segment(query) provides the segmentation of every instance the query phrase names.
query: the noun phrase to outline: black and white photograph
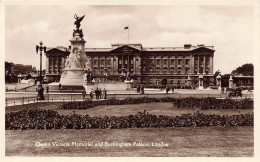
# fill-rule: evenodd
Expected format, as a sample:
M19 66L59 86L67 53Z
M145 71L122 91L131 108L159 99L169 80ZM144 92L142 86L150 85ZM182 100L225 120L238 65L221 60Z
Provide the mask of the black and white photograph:
M110 3L99 4L89 3L45 3L10 3L6 2L2 4L4 19L3 23L4 49L3 57L4 69L2 100L3 131L4 153L5 158L16 157L225 157L242 157L255 158L255 115L254 102L256 88L254 71L258 67L259 57L256 53L258 49L259 21L259 1L249 0L248 3L226 3L214 5L210 3L182 4L168 3L157 4L151 3Z

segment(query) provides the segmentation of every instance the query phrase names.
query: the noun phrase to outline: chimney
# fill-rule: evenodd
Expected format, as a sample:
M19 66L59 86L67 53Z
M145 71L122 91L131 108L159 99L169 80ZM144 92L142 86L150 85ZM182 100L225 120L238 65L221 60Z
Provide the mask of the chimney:
M191 45L192 44L184 44L184 49L190 49Z

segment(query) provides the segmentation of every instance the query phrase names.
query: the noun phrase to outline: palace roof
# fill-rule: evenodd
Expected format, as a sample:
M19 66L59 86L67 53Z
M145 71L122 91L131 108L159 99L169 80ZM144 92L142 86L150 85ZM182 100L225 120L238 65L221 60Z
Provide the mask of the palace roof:
M126 46L133 48L140 51L146 51L150 52L155 51L153 52L168 51L192 51L201 48L203 48L215 51L214 48L214 46L205 46L202 44L196 45L198 46L193 46L189 44L186 44L182 47L142 47L142 45L140 44L111 44L112 48L85 48L85 52L109 52L116 49L121 47ZM57 49L64 52L68 52L69 50L68 48L61 46L57 46L59 47L49 47L48 46L47 51L54 49Z

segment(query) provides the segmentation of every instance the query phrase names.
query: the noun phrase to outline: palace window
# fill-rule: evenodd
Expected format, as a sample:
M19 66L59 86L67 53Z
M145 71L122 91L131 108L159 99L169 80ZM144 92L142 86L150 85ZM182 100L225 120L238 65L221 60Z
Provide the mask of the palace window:
M163 64L164 62L164 66L167 66L168 64L168 60L164 59Z
M178 65L181 65L182 64L182 60L180 59L178 59Z
M62 60L62 58L59 58L59 64L58 62L59 66L58 68L59 70L60 73L63 65Z
M120 58L119 63L120 64L122 64L122 60Z
M186 65L190 64L189 63L189 59L186 59L185 62Z
M159 59L156 60L156 65L159 66L160 66L160 64L161 60Z
M209 65L210 59L207 55L206 59L206 63L205 61L206 68L209 68Z
M150 66L155 66L154 61L155 60L151 59L149 61Z
M200 57L199 60L200 65L203 65L204 63L204 57Z
M108 59L107 62L107 66L111 66L111 59Z
M98 66L98 60L96 59L94 59L94 66Z
M198 65L198 58L196 56L194 60L194 65Z
M173 60L172 58L170 62L173 67L175 63L175 62L174 58Z
M105 60L102 59L101 62L101 67L104 66L105 66Z
M146 63L146 59L142 59L142 63L145 67Z
M185 68L185 74L188 74L189 68Z
M203 71L203 67L200 67L199 69L199 73L201 73L202 75Z

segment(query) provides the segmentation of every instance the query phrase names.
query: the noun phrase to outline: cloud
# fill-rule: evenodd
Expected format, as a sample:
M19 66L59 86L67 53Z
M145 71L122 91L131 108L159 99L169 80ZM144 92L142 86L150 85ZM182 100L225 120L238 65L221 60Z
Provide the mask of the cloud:
M74 22L74 13L79 16L86 15L81 25L82 30L83 28L84 37L87 42L86 47L111 47L111 43L127 43L127 30L122 29L129 24L129 29L130 43L140 43L145 47L180 47L187 43L195 45L200 44L211 45L215 47L214 70L220 69L223 73L229 73L237 67L249 62L253 62L253 14L252 7L248 6L75 6L62 5L52 6L37 6L14 5L6 7L6 60L18 63L30 64L39 67L39 56L35 55L35 47L41 39L46 46L50 47L71 45L69 41L72 37L72 32L75 27Z

